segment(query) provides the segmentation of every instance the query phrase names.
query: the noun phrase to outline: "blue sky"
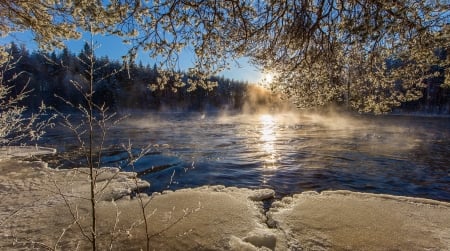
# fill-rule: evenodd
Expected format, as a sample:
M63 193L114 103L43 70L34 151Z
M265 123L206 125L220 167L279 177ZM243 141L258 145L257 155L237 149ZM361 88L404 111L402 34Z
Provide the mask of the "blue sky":
M238 60L238 64L232 63L231 69L224 71L220 74L227 78L242 81L247 81L250 83L257 83L261 80L262 75L258 69L250 64L249 64L247 59L242 58ZM118 38L110 36L96 36L95 40L99 47L96 51L96 56L107 56L111 59L116 59L120 60L121 56L125 55L127 51L127 46L121 43L121 42ZM9 35L8 37L0 38L0 44L6 44L12 41L18 44L25 44L30 51L37 50L37 45L33 40L33 36L31 32L23 32L19 33L14 33ZM185 70L193 65L192 63L193 59L188 52L183 52L180 56L179 66L181 70ZM75 53L79 52L86 40L81 39L79 40L68 40L66 44L69 50ZM152 66L156 61L145 54L145 51L138 54L137 63L141 61L144 65L149 64Z

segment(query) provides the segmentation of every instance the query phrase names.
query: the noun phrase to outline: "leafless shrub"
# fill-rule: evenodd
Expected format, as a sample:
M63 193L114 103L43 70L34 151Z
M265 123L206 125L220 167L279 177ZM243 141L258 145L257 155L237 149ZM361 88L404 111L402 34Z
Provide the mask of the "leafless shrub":
M14 73L11 77L7 77L7 73L12 71L20 60L20 58L12 62L12 58L9 54L6 47L0 45L0 145L8 145L21 143L25 140L35 141L41 138L47 127L52 127L54 116L47 116L47 107L42 103L37 112L29 115L25 115L28 109L22 102L28 97L32 90L28 89L28 82L14 95L12 91L14 86L8 84L18 79L25 72ZM47 119L40 119L46 115Z

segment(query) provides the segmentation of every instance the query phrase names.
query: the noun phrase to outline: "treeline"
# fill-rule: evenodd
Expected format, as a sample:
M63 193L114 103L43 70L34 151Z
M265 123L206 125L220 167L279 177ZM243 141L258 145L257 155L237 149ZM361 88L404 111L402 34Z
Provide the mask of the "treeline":
M214 77L210 80L217 82L218 86L211 90L199 88L193 91L188 91L188 86L179 88L174 93L170 81L165 88L152 91L148 88L149 84L156 83L160 71L156 66L142 65L142 63L130 65L126 71L122 62L111 60L107 57L97 57L95 61L95 67L94 79L99 80L94 86L95 90L94 99L97 104L106 106L113 110L128 109L151 109L155 110L168 109L198 110L213 109L220 109L241 110L249 106L261 105L268 106L275 99L267 96L267 91L264 97L256 98L251 95L256 87L245 82L232 80L222 77ZM67 104L66 100L75 105L81 104L85 101L74 85L74 81L82 85L88 81L87 66L84 62L86 61L91 49L87 43L77 55L67 49L57 52L29 52L24 45L19 46L12 42L8 49L12 58L11 62L17 62L14 68L5 75L5 79L10 79L15 73L21 76L8 84L13 87L11 95L15 95L26 87L30 92L25 102L29 109L36 109L42 102L59 110L71 109ZM249 105L249 101L255 103Z
M111 60L107 57L96 57L95 62L95 70L94 77L97 81L95 85L94 99L97 104L108 106L111 110L132 109L159 110L197 110L222 109L253 112L257 110L277 110L286 108L286 103L281 102L279 97L260 87L245 82L232 80L222 77L212 77L211 80L217 82L218 86L211 90L199 88L193 91L188 91L188 86L178 87L175 93L170 82L164 89L150 90L149 85L157 82L159 70L156 66L133 64L124 70L123 62ZM12 57L11 62L16 62L15 67L5 73L4 80L12 79L12 76L20 74L14 81L9 81L8 85L12 87L11 95L16 95L25 89L30 90L27 99L23 101L30 111L36 110L42 102L59 110L71 109L67 104L66 100L76 106L83 103L84 99L73 83L74 81L82 85L88 81L87 65L82 61L86 61L91 49L87 43L77 55L66 48L59 52L47 52L35 51L30 53L25 46L11 43L8 50ZM444 78L442 74L426 81L426 87L422 91L422 99L405 103L395 110L401 112L418 112L439 113L443 114L450 113L450 88L443 87Z

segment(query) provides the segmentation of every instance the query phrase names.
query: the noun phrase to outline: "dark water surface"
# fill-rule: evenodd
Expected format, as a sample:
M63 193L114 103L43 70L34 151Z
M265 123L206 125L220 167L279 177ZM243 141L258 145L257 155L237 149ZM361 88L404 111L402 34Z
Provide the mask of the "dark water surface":
M107 150L103 159L105 166L122 166L126 171L131 169L126 164L127 155L119 146L121 142L127 144L129 139L136 148L149 144L153 145L152 151L137 162L134 170L140 173L142 178L152 183L149 192L206 185L220 185L254 188L273 188L279 196L301 192L307 190L330 190L345 189L355 191L422 197L450 201L450 118L399 116L355 117L306 115L292 114L271 114L222 116L197 113L170 113L153 115L139 113L132 116L110 132L106 144ZM70 134L54 130L47 135L46 145L56 147L61 153L57 158L71 156L73 163L66 161L52 164L68 166L80 164L74 137Z

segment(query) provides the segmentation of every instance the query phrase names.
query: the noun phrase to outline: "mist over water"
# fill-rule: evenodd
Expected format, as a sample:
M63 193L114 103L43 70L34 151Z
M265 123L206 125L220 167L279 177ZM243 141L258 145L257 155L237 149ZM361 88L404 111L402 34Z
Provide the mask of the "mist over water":
M117 146L121 143L127 143L129 138L136 148L150 144L154 145L153 152L138 161L134 169L152 184L149 192L206 185L220 185L256 188L272 188L281 196L309 190L329 190L346 189L355 191L394 194L429 198L450 201L450 118L394 116L351 116L329 113L321 115L302 113L219 114L191 113L161 113L155 114L135 113L117 128L111 131L107 144L112 150L105 152L104 165L115 166L121 165L126 171L126 154ZM50 133L49 137L64 138L64 142L70 142L71 136L59 133ZM76 148L69 145L59 146L60 151L69 152ZM47 144L53 144L51 138Z

